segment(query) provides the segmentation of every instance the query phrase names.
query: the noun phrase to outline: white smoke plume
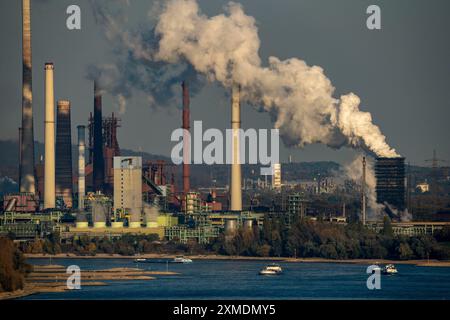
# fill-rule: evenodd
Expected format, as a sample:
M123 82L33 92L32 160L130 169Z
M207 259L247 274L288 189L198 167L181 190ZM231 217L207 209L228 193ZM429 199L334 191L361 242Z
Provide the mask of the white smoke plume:
M156 22L156 26L149 25L147 30L131 33L121 26L123 18L120 14L105 13L105 5L98 5L103 1L95 1L94 10L98 22L104 26L106 36L114 45L114 52L121 58L115 68L115 72L105 72L102 68L91 68L89 73L91 78L101 77L106 73L110 91L121 94L124 100L130 96L133 88L153 95L148 100L152 103L159 105L170 102L171 97L179 95L179 83L182 79L191 78L194 82L194 89L202 84L192 73L203 75L210 81L217 81L229 89L235 82L241 86L244 101L267 112L271 115L275 128L278 128L286 145L302 147L307 144L322 143L334 148L345 146L360 148L377 156L386 157L398 156L397 152L387 144L386 138L372 120L371 114L360 110L360 98L352 93L337 98L333 96L335 89L320 66L311 66L297 58L283 60L271 56L265 66L259 56L260 42L255 19L245 13L241 5L231 1L225 8L225 13L210 17L202 13L196 0L170 0L161 6L153 6L149 17L150 23Z
M386 202L383 204L377 203L376 192L376 180L374 168L374 161L371 157L366 157L366 182L367 216L368 220L377 221L382 221L384 215L388 212L403 222L407 222L412 220L412 215L408 211L408 209L401 211L396 208L392 205ZM362 184L362 175L363 167L362 163L363 155L361 154L354 158L354 160L343 167L343 173L346 178L356 182L360 187Z
M377 203L376 198L376 179L374 169L374 163L372 159L366 156L366 182L367 216L368 220L382 220L384 213L385 205ZM349 179L354 181L361 186L362 182L363 167L362 160L364 155L360 154L351 162L345 165L343 169L345 176Z
M390 204L386 202L384 204L389 211L402 222L408 222L412 221L412 214L406 209L403 211L401 211L396 208Z
M386 138L372 121L370 113L359 110L360 100L353 92L338 99L333 98L334 88L319 66L309 66L302 60L295 58L288 59L283 61L275 57L270 57L267 68L263 66L259 55L260 41L254 17L245 14L241 5L231 2L227 5L225 14L209 17L202 14L196 0L170 0L160 15L155 31L159 39L159 49L154 57L158 60L174 63L186 60L199 72L207 76L209 80L218 81L228 88L234 83L241 84L243 97L250 104L262 107L274 117L275 128L279 128L286 144L302 147L306 144L323 143L335 148L345 145L364 148L379 156L392 157L399 155L386 142Z

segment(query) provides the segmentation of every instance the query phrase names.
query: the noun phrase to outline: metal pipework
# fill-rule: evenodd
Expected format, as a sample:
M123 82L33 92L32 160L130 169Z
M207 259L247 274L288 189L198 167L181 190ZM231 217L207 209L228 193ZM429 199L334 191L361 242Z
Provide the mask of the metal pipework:
M80 125L77 127L78 131L78 209L83 212L84 209L85 187L85 126Z
M232 113L231 117L232 135L232 154L231 177L231 186L230 190L231 196L231 211L242 211L242 182L240 158L240 132L241 122L240 99L240 89L238 85L233 85L232 92Z
M44 176L44 209L55 208L55 123L54 78L54 67L53 63L46 63L45 66L45 153Z
M190 157L191 147L189 131L190 129L190 101L188 84L185 80L182 84L183 96L183 119L182 128L184 129L183 134L183 192L185 196L190 190Z
M35 194L34 158L34 144L33 121L32 94L32 65L31 42L31 9L30 0L22 0L22 44L23 74L22 97L22 132L21 143L20 176L19 178L20 192Z

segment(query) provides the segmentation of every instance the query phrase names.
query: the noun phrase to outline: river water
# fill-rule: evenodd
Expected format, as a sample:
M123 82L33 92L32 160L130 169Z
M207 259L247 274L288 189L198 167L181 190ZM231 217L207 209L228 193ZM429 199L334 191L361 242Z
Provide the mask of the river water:
M366 272L367 265L328 263L280 263L284 271L280 276L260 276L257 272L269 262L267 261L237 261L197 260L190 264L138 264L139 268L154 270L180 272L175 276L156 276L157 280L143 281L105 281L109 286L86 286L78 290L55 293L43 293L21 298L26 300L37 299L118 299L122 300L131 299L215 299L219 300L230 299L346 299L450 299L450 267L421 267L410 265L397 265L398 274L391 276L381 276L381 290L368 290L366 283L368 276ZM67 266L78 265L82 270L107 269L121 267L137 267L136 263L127 259L53 259L50 263ZM33 259L31 264L50 264L48 259Z

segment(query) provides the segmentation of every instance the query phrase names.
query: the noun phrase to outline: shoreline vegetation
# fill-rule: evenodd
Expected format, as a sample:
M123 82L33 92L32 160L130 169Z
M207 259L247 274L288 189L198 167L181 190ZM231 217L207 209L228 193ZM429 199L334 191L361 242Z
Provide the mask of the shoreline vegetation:
M412 237L394 234L389 218L385 218L383 228L379 233L364 227L361 223L353 222L346 225L329 224L321 221L314 222L301 219L293 220L289 227L282 218L266 216L262 228L240 228L231 233L221 233L219 237L206 244L198 243L194 238L182 244L181 239L160 239L158 235L140 235L126 234L119 238L79 236L63 239L56 233L25 242L13 243L14 235L0 240L0 299L26 295L39 292L54 292L62 289L58 282L69 277L62 266L52 270L40 270L41 266L35 266L35 271L25 260L35 258L48 259L51 266L51 259L65 258L92 259L120 259L153 258L170 260L177 256L188 256L194 260L236 260L275 261L289 263L344 263L369 265L378 264L410 264L419 266L450 267L450 228L446 228L432 235L423 235ZM141 267L138 263L130 269L97 271L82 280L87 285L100 284L104 280L150 279L155 275L133 267Z
M28 242L20 243L19 250L25 254L72 254L80 256L95 256L99 254L129 256L144 254L199 255L262 257L270 259L279 257L320 258L335 260L373 259L378 260L436 260L443 261L450 260L450 228L445 228L432 235L422 235L411 237L404 235L394 235L390 221L386 216L383 229L379 232L364 227L361 223L353 222L346 225L331 224L321 221L295 220L289 226L282 217L274 217L266 216L262 228L240 228L232 232L221 233L217 238L210 239L209 243L203 244L196 238L184 239L160 239L157 234L141 235L125 234L121 237L113 239L107 236L99 237L91 237L87 235L75 236L68 238L60 239L58 234L52 234L44 238L37 238Z

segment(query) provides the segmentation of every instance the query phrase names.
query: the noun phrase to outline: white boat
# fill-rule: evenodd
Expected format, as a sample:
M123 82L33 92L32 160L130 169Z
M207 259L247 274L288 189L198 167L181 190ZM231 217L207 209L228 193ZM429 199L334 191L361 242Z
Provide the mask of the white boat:
M273 263L265 267L266 270L276 271L274 272L278 273L282 273L282 269L280 265Z
M389 264L387 265L382 269L382 273L386 275L397 274L398 272L398 271L394 265L393 264Z
M172 263L192 263L193 261L191 259L183 257L177 257L172 260Z
M275 264L271 264L267 266L266 266L261 270L260 270L259 274L262 275L278 275L282 273L282 269L279 265Z
M147 259L143 258L137 258L133 261L136 263L143 262L147 262Z
M261 275L277 275L280 273L276 273L278 272L272 270L268 270L264 268L265 269L263 269L258 273Z

